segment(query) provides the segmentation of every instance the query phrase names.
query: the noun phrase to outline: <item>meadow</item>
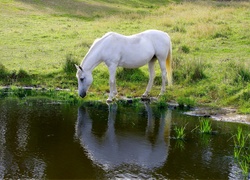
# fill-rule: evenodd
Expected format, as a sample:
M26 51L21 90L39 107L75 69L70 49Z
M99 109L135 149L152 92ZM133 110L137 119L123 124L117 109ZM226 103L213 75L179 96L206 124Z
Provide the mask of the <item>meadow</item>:
M168 101L173 100L184 104L201 105L206 105L218 107L227 106L236 107L240 113L250 113L250 1L170 1L160 0L156 1L150 0L96 0L92 1L82 0L1 0L0 5L0 86L27 86L47 88L51 89L56 88L69 89L76 94L77 84L74 63L80 63L95 39L100 37L107 32L112 31L129 35L149 29L158 29L167 32L171 37L173 49L173 65L174 87L168 88L164 100ZM117 87L120 96L135 97L141 96L145 89L148 81L148 74L147 65L136 70L118 69L117 76ZM93 72L94 80L86 100L97 99L106 100L109 89L108 80L108 70L104 64L100 64ZM160 75L160 69L157 63L155 84L151 92L151 96L157 96L160 91L161 80Z

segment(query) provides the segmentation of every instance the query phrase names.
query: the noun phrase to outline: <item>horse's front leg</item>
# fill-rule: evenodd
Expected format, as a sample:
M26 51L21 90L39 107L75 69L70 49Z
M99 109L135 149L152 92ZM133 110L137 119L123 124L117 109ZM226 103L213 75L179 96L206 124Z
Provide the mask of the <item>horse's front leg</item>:
M112 102L116 94L117 94L116 83L115 77L116 73L116 69L117 67L113 65L114 66L110 66L109 69L110 76L109 79L110 91L109 96L107 100L107 102Z
M155 71L154 67L155 63L155 60L151 60L148 64L149 76L149 80L146 90L142 96L145 97L147 97L149 95L149 91L150 92L153 85L153 83L155 76Z

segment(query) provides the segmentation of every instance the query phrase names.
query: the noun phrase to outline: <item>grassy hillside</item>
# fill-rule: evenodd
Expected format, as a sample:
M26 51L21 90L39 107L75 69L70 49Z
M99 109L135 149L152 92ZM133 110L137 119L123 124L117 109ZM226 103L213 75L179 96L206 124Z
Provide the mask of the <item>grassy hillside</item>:
M239 111L243 113L250 113L250 37L250 2L190 1L170 1L160 0L156 1L148 0L97 0L93 1L85 0L2 0L0 4L0 85L34 86L39 87L76 89L77 85L73 63L80 63L82 59L95 39L110 31L114 31L128 35L140 32L147 29L158 29L168 32L172 39L173 47L174 86L166 92L167 99L188 102L203 103L216 106L232 106L239 107ZM117 82L119 94L127 96L140 96L146 88L148 77L147 66L127 73L127 70L119 69L117 74L118 82ZM106 99L109 88L108 83L108 71L103 63L94 70L94 82L90 90L89 98L95 98ZM160 71L157 65L157 75L152 95L156 96L160 90Z

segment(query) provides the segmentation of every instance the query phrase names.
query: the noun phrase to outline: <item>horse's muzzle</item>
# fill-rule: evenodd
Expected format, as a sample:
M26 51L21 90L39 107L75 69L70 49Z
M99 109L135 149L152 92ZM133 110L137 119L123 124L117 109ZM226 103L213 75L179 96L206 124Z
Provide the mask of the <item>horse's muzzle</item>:
M84 93L79 94L83 99L86 95L86 92L82 92Z

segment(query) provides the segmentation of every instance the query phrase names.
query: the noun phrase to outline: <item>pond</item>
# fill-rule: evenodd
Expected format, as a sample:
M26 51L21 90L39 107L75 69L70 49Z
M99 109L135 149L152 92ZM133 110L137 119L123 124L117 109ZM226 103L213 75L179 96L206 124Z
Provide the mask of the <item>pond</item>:
M200 119L196 117L188 116L181 111L168 108L160 109L156 106L148 103L127 104L123 103L114 104L90 103L80 106L57 103L52 101L37 99L21 101L10 99L0 100L0 179L7 178L19 179L24 178L69 179L106 179L110 178L173 179L241 179L248 176L243 176L241 168L234 158L234 142L232 136L237 133L237 128L241 127L244 131L250 132L250 126L241 124L212 121L212 129L217 132L212 135L201 134L197 129ZM174 127L185 127L185 141L176 139Z

